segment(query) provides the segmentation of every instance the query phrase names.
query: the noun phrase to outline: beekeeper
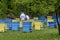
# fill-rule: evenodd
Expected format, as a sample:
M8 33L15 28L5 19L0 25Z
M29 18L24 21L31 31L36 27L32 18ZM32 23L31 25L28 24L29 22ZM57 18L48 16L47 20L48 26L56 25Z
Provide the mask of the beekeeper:
M30 18L27 14L26 16L26 20L29 20Z
M23 13L25 12L21 12L20 19L21 20L25 20L26 18L25 14Z

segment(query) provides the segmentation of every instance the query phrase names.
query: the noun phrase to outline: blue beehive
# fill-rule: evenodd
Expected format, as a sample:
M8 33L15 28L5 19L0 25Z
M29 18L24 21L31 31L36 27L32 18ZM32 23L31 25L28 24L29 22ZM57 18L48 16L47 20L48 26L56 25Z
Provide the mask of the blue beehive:
M7 23L7 27L8 31L10 28L11 30L12 24L11 22L12 22L10 18L6 18L5 21Z
M46 23L47 22L45 17L43 16L39 17L38 20L41 20L43 23L44 26Z
M13 21L9 18L6 18L5 22L8 23L12 22Z
M19 22L12 22L12 30L19 30L20 24Z
M52 16L54 17L52 18L56 20L56 16Z
M54 21L56 21L57 17L56 15L54 16L53 17Z
M48 27L51 28L55 28L56 26L56 22L48 22Z
M0 18L0 23L4 23L5 21L1 19Z
M44 20L45 18L46 17L42 16L37 19L39 20Z
M32 30L32 23L30 22L24 22L22 23L23 31L24 32L31 32Z
M60 25L60 18L58 18L58 22Z
M7 23L7 28L8 30L11 29L12 25L12 23L10 22Z

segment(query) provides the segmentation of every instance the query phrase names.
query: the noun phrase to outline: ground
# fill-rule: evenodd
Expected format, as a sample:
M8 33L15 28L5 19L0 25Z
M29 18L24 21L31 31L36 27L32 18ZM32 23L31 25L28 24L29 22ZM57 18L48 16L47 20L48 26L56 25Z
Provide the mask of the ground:
M43 30L37 31L33 29L33 31L28 33L26 33L22 32L21 28L20 31L12 31L10 30L6 32L2 33L0 33L0 40L60 40L60 35L58 35L58 29L56 28L52 29L48 28L43 28Z

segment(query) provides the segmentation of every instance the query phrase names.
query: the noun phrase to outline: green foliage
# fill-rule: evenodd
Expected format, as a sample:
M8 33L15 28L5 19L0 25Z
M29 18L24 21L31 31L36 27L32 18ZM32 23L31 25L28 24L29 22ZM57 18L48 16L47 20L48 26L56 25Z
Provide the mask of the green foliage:
M5 18L6 15L5 14L7 9L6 4L5 4L2 2L0 2L0 19L3 18Z
M45 16L50 12L52 11L53 13L60 5L60 0L1 0L0 5L1 5L0 8L1 8L0 11L1 13L0 14L3 13L7 12L5 11L9 9L10 10L12 10L12 13L17 17L19 17L21 11L22 11L26 14L28 14L28 15L33 17L36 16L37 16L37 17L42 15ZM3 11L2 12L2 10L3 10Z
M55 8L55 6L58 0L12 0L11 3L11 5L13 9L11 9L15 12L14 13L19 15L21 11L25 12L25 14L29 14L30 16L34 15L35 16L45 15L49 13L51 11L55 11L56 6Z

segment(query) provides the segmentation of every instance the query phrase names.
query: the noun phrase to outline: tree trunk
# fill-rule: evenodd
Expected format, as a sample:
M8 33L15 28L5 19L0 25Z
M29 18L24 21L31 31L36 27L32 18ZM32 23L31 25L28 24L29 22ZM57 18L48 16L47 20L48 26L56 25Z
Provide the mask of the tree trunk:
M56 18L58 26L58 31L60 36L60 25L58 21L58 18L60 18L59 10L57 10L56 13Z
M60 36L60 24L58 24L58 30Z

